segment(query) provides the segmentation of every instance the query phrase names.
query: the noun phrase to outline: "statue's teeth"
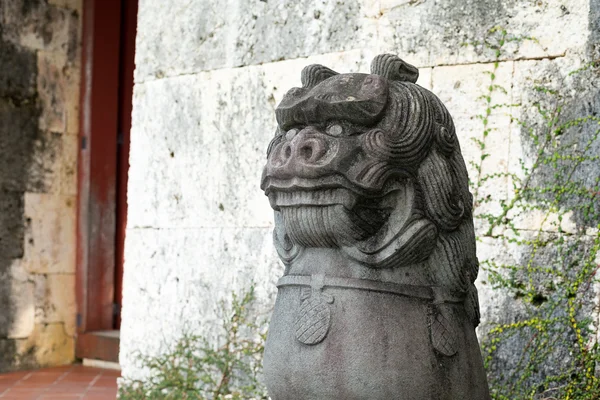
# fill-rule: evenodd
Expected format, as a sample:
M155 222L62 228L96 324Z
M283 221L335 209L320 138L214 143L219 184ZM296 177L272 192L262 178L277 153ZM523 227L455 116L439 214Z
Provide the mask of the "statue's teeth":
M352 209L355 205L357 200L356 196L349 190L341 188L333 188L329 189L322 189L310 191L276 192L273 196L269 196L273 208L309 205L342 205L348 209Z

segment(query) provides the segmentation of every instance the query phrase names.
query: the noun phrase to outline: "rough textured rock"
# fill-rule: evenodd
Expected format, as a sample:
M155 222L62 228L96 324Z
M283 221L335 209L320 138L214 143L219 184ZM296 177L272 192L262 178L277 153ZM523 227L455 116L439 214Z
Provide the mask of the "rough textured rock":
M74 359L75 288L74 283L75 212L79 85L79 16L82 0L47 1L35 0L8 0L0 2L0 109L0 274L2 278L0 288L0 371L11 369L66 363ZM43 280L52 290L41 289L38 285Z
M66 334L71 337L75 337L75 320L71 317L76 314L76 308L75 299L67 288L75 287L75 278L74 274L54 274L40 275L36 275L33 283L35 300L35 324L63 323Z
M163 77L197 73L202 71L280 61L318 54L366 48L382 51L394 50L409 57L414 64L420 66L450 65L477 62L489 62L493 58L484 52L481 45L465 46L483 38L493 26L504 26L517 36L538 38L538 42L512 47L509 58L545 57L564 55L569 50L583 46L586 38L578 33L583 20L586 24L590 8L589 0L547 1L524 2L511 0L464 1L460 0L396 1L355 0L344 2L326 0L314 2L242 2L231 0L225 3L211 1L182 0L170 3L149 2L141 5L137 43L136 81L140 82ZM177 25L179 29L171 29L172 23ZM548 21L540 25L539 20Z
M486 53L481 43L483 38L489 35L488 31L497 26L505 28L517 37L535 37L537 41L519 45L511 44L502 58L515 59L560 56L573 49L582 47L585 42L585 36L580 34L582 20L587 23L587 16L590 8L588 0L522 2L517 0L438 0L422 1L418 0L392 5L382 18L379 36L380 50L394 49L410 58L417 65L429 66L448 65L493 61L494 54ZM548 23L539 23L540 19ZM474 46L468 45L478 43Z
M0 361L0 368L11 367L16 353L13 340L14 333L19 337L26 336L33 328L33 317L27 322L28 315L25 304L30 297L17 291L23 287L13 278L13 266L24 254L25 223L24 210L24 193L28 185L27 175L24 173L32 162L33 143L38 133L37 121L39 112L36 102L36 81L37 69L35 53L29 50L20 48L0 37L0 67L3 72L0 81L0 151L2 155L0 162L0 272L2 276L0 288L0 306L2 310L0 317L0 339L4 339L2 347L8 352Z
M140 5L136 51L136 82L227 67L242 66L319 54L362 48L366 42L374 40L375 20L367 18L368 8L362 0L341 1L329 0L315 2L306 0L290 2L263 1L245 2L235 0L221 1L190 0L170 3L158 2L147 2ZM179 29L171 31L172 21L177 21Z

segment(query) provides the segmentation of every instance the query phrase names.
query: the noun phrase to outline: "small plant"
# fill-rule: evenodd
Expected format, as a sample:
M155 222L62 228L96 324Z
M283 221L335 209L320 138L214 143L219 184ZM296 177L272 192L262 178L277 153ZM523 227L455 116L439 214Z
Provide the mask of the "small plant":
M253 314L254 288L250 290L240 295L232 294L231 305L227 306L222 302L223 319L221 340L218 345L210 344L206 337L185 332L170 350L158 356L139 356L141 362L149 371L149 378L145 380L124 380L120 385L118 398L123 400L162 399L185 400L218 400L231 399L236 400L267 399L266 391L259 379L262 365L262 357L266 335L265 322L259 322Z
M600 249L600 118L581 104L583 89L599 72L593 62L570 74L554 73L553 78L534 82L528 104L494 104L494 94L506 90L496 82L496 74L507 44L517 44L533 38L511 36L505 29L496 26L479 45L485 51L491 51L494 59L488 89L481 99L486 111L477 117L482 120L482 135L474 139L480 151L480 158L472 164L475 174L472 184L475 207L474 215L479 241L518 253L516 258L505 254L480 261L494 290L503 292L507 303L511 302L510 313L505 312L495 321L489 321L483 329L482 351L493 398L499 400L540 399L600 399L600 349L596 340L597 322L592 319ZM491 155L487 139L496 132L489 125L490 116L504 111L519 128L526 156L520 160L520 169L486 173L482 167L484 160ZM499 196L483 186L496 188L507 184L512 187L507 196ZM530 223L523 227L523 221L537 219L537 228ZM568 87L580 89L569 95Z

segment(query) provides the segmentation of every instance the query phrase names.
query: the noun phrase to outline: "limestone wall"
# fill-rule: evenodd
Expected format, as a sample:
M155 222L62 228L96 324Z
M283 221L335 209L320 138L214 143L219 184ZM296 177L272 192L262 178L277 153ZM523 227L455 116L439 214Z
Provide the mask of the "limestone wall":
M77 148L80 64L80 28L81 0L2 0L0 4L0 370L70 363L74 358L75 310L75 225L77 181Z
M545 77L548 70L568 71L582 66L582 60L597 50L590 35L598 5L588 0L551 0L529 1L507 0L402 0L290 1L142 0L139 10L129 188L129 211L126 244L121 360L124 376L134 378L143 374L134 353L155 354L185 329L209 333L217 322L217 301L255 281L262 304L271 305L275 294L274 282L283 270L272 247L272 210L258 186L267 147L275 129L274 108L289 88L300 85L300 70L310 63L320 63L340 72L368 72L371 59L381 52L392 52L420 68L419 84L438 94L453 116L465 158L471 162L481 155L470 138L481 135L481 120L475 117L486 109L480 98L485 95L494 66L494 55L479 46L465 45L483 38L490 28L501 24L515 36L531 36L538 40L508 45L498 64L495 83L506 89L495 97L497 103L515 103L530 96L534 82ZM514 172L524 154L520 128L507 114L495 109L488 119L495 132L486 143L494 151L482 164L485 171ZM488 289L484 275L479 282L483 319L507 312L505 303ZM506 198L510 183L507 179L480 189ZM480 257L508 251L481 244ZM535 220L522 220L524 230L535 226Z

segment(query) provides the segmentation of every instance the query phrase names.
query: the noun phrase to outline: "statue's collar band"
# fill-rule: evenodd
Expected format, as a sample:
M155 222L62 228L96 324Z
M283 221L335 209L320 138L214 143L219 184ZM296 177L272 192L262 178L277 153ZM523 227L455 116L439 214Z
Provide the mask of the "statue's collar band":
M377 292L422 299L429 301L435 304L446 303L457 303L462 304L465 300L465 293L451 291L439 286L425 286L402 284L390 282L384 282L372 280L341 277L335 277L320 275L286 275L279 279L277 283L278 288L289 286L315 287L316 284L321 289L329 287L334 288L353 289Z

